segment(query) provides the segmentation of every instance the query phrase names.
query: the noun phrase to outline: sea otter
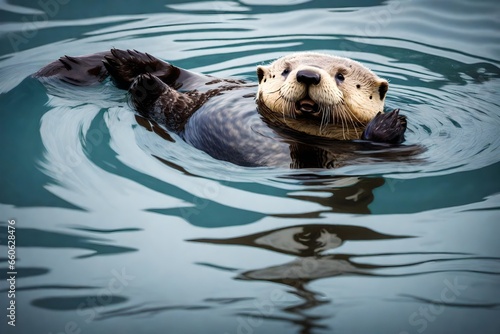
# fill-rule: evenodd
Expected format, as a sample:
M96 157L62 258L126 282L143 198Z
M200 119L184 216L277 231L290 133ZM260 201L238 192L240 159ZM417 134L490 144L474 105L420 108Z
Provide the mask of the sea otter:
M49 64L33 75L38 78L55 78L79 86L91 85L104 81L109 75L117 87L129 91L131 103L141 116L176 133L187 142L215 158L244 166L278 166L292 168L329 168L379 159L399 160L404 157L412 155L415 151L388 147L403 142L406 128L406 119L399 114L399 109L387 113L383 111L388 82L354 60L313 52L296 53L280 58L269 65L257 67L258 85L242 80L216 78L182 69L145 53L136 51L113 49L107 52L79 57L65 56Z

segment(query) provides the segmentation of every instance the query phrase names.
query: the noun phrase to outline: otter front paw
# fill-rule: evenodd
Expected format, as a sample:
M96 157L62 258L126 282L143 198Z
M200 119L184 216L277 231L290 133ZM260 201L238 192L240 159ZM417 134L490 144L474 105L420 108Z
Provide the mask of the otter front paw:
M396 144L400 144L405 140L404 136L407 126L406 117L399 115L399 109L396 109L388 113L383 113L379 112L367 125L362 135L361 139L376 142Z
M153 74L147 73L138 76L131 85L129 90L131 102L137 111L143 116L164 126L171 131L180 132L191 115L201 103L207 100L195 92L181 93L170 87Z
M131 101L134 106L141 114L146 115L150 112L150 110L159 97L163 95L165 91L171 89L157 77L151 74L147 73L137 76L131 86L130 85L129 92L131 97Z

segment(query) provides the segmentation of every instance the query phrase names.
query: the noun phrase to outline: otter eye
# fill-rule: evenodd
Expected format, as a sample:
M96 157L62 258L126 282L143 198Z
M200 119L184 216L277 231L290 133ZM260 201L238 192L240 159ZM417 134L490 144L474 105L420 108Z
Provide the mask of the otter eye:
M340 81L338 82L343 82L345 79L344 75L341 73L337 73L335 76L336 80Z
M283 76L286 76L290 73L290 69L288 68L286 68L282 73Z

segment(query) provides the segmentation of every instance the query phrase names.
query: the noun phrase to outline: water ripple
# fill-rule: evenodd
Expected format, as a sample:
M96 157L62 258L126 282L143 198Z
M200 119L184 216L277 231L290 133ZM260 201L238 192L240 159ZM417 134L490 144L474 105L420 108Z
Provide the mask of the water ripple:
M36 6L0 1L0 10L6 21L0 26L0 97L4 163L1 167L6 186L1 195L0 211L19 220L20 265L19 308L35 319L41 310L52 324L42 330L60 332L68 321L77 321L83 331L99 333L114 328L165 328L165 324L204 327L230 333L238 329L235 318L259 315L263 332L278 332L284 323L292 331L308 333L324 330L343 332L368 332L379 329L380 318L369 317L375 311L393 315L382 332L416 332L408 319L423 306L447 306L446 312L433 325L435 332L463 330L460 322L465 308L475 328L499 320L480 310L497 310L499 259L498 236L500 144L500 62L499 7L495 1L370 1L245 0L223 1L142 2L140 7L69 1L56 16L38 27L37 35L17 47L9 38L23 32L25 22L41 11ZM49 80L42 83L28 77L45 64L65 54L80 55L106 50L112 47L139 49L189 69L219 76L233 76L256 81L255 67L291 52L310 50L350 57L361 62L390 81L386 110L397 108L408 118L407 144L419 144L426 148L417 161L385 163L374 161L368 165L343 167L336 170L291 170L267 168L246 168L218 161L157 126L152 126L134 114L124 93L108 82L96 87L78 88ZM438 300L443 290L456 279L467 288L451 303ZM107 293L118 272L132 278L115 293ZM262 314L256 306L277 294L281 298L272 304L273 312ZM93 309L89 301L107 295L112 298ZM80 305L97 320L89 323L78 312ZM28 322L19 323L21 332L34 333ZM179 322L180 316L191 320L195 311L198 321Z

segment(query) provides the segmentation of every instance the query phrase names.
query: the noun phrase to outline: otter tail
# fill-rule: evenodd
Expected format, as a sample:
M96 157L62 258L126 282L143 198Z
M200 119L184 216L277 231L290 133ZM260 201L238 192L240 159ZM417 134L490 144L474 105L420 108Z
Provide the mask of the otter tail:
M168 63L158 59L146 53L139 52L134 50L126 50L112 49L112 50L85 56L76 57L64 56L40 69L40 70L32 75L37 78L48 77L55 77L65 82L79 86L88 86L100 83L110 75L117 87L123 89L128 89L138 75L149 73L154 75L166 84L174 88L178 88L177 80L180 75L180 69Z

